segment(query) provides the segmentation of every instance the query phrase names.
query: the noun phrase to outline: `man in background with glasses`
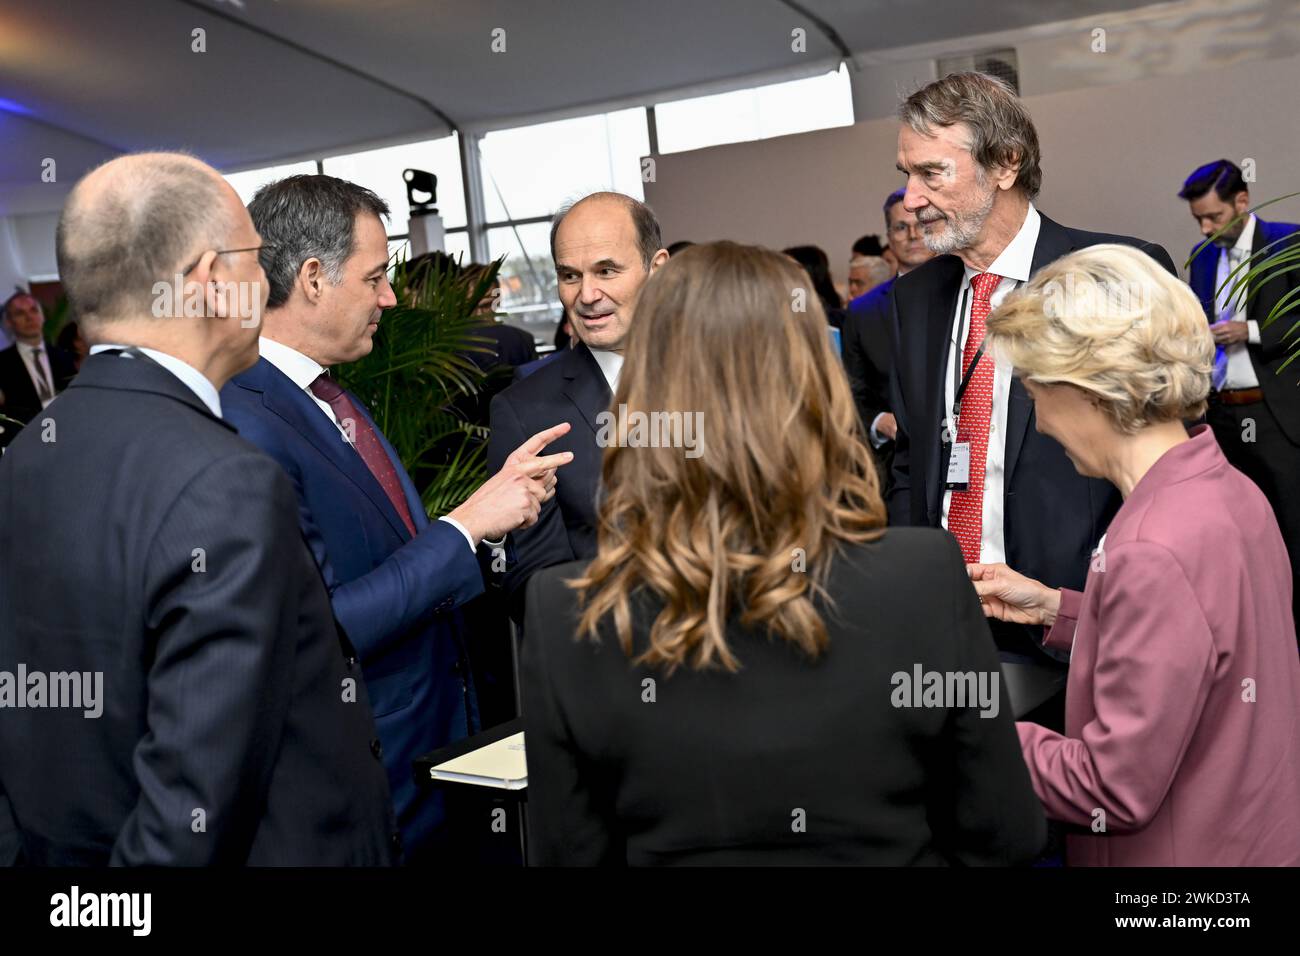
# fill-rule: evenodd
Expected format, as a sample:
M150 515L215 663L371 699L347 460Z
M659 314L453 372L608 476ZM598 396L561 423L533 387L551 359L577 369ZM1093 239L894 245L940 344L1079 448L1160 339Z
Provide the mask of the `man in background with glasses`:
M892 333L890 293L897 278L928 261L933 255L924 243L922 226L914 214L902 206L905 189L899 188L887 197L883 207L889 249L899 263L898 274L854 299L849 304L843 330L843 359L864 430L868 434L882 478L882 489L889 475L896 425L890 406L889 379L891 367Z

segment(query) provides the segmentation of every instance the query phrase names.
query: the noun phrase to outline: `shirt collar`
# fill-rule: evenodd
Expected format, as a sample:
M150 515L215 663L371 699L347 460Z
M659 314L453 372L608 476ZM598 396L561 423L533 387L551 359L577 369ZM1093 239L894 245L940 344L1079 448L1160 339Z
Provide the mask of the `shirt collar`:
M1243 250L1248 254L1252 251L1256 222L1256 216L1252 212L1248 217L1236 242L1234 248L1239 250Z
M1027 281L1031 273L1033 257L1041 225L1041 217L1031 201L1028 206L1025 219L1017 233L985 271L1000 276L1020 282ZM965 271L965 283L969 284L972 277L981 273L967 265Z
M611 390L615 392L624 359L622 353L592 349L591 353L599 365Z
M221 418L222 414L218 390L212 382L191 365L171 355L151 348L135 347L175 376L185 385L205 404L215 417ZM126 349L131 347L119 344L101 343L91 347L89 351L91 355L111 349Z
M308 356L282 343L263 337L259 337L259 350L262 357L284 374L298 387L306 390L326 369Z

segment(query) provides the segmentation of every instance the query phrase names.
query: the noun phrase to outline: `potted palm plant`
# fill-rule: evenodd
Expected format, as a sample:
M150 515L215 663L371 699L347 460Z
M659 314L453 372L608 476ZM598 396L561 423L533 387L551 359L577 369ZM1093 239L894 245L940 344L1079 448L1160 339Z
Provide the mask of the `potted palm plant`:
M370 354L339 369L339 382L358 396L370 410L381 432L387 436L420 492L426 511L433 516L445 514L464 501L485 478L487 429L468 420L458 408L458 400L478 393L486 377L468 353L490 350L490 340L475 334L479 321L473 313L496 279L500 259L476 274L465 275L449 258L422 263L417 271L401 258L395 261L393 283L398 305L385 311Z

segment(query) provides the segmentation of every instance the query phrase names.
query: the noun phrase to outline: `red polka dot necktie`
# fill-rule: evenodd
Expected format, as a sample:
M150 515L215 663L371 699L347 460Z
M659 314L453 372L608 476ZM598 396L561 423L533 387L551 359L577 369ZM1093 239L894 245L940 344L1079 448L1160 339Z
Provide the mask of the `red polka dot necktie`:
M991 416L995 362L985 353L972 374L962 398L956 441L970 443L969 477L966 491L952 491L948 514L948 529L957 540L967 563L975 563L980 561L983 518L983 493ZM963 375L970 366L984 340L987 318L991 310L991 296L1003 277L989 273L979 273L972 278L973 296L971 306L969 333L966 338L961 363Z
M375 430L364 416L360 414L348 393L326 374L322 373L308 386L311 393L331 407L338 422L353 439L352 444L389 499L397 513L413 537L417 533L395 467L379 440Z

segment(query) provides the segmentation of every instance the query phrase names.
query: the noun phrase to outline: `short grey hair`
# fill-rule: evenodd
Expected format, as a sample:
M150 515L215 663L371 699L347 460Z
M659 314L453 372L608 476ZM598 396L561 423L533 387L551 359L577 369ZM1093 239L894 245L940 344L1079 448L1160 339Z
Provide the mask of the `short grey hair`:
M600 199L616 201L628 211L634 226L638 248L644 269L648 271L655 255L663 247L660 227L656 217L648 205L629 196L617 192L603 191L593 193L565 204L558 210L552 220L550 235L550 246L553 263L555 259L555 246L558 230L565 217L577 206L588 201Z
M872 286L878 285L888 280L893 271L886 260L880 256L854 256L849 263L849 268L868 268L868 273Z
M91 171L74 187L63 208L56 231L56 254L60 279L72 313L89 330L104 321L138 315L150 315L156 282L173 283L186 258L205 248L221 248L234 226L229 214L227 189L217 172L185 152L136 153L116 158ZM84 184L93 177L93 189Z
M1041 187L1042 177L1040 148L1035 128L1028 112L1010 85L997 77L977 72L958 72L930 83L908 96L899 107L899 118L918 134L931 135L935 126L946 127L963 122L971 132L970 151L980 171L1020 164L1016 184L1030 200L1036 197Z
M260 258L269 286L268 308L278 308L288 300L303 263L312 258L319 259L329 280L336 284L341 279L343 267L355 250L355 222L358 214L369 212L381 218L390 214L387 203L371 190L351 182L326 175L294 175L269 184L258 190L248 208L254 224L264 243Z

